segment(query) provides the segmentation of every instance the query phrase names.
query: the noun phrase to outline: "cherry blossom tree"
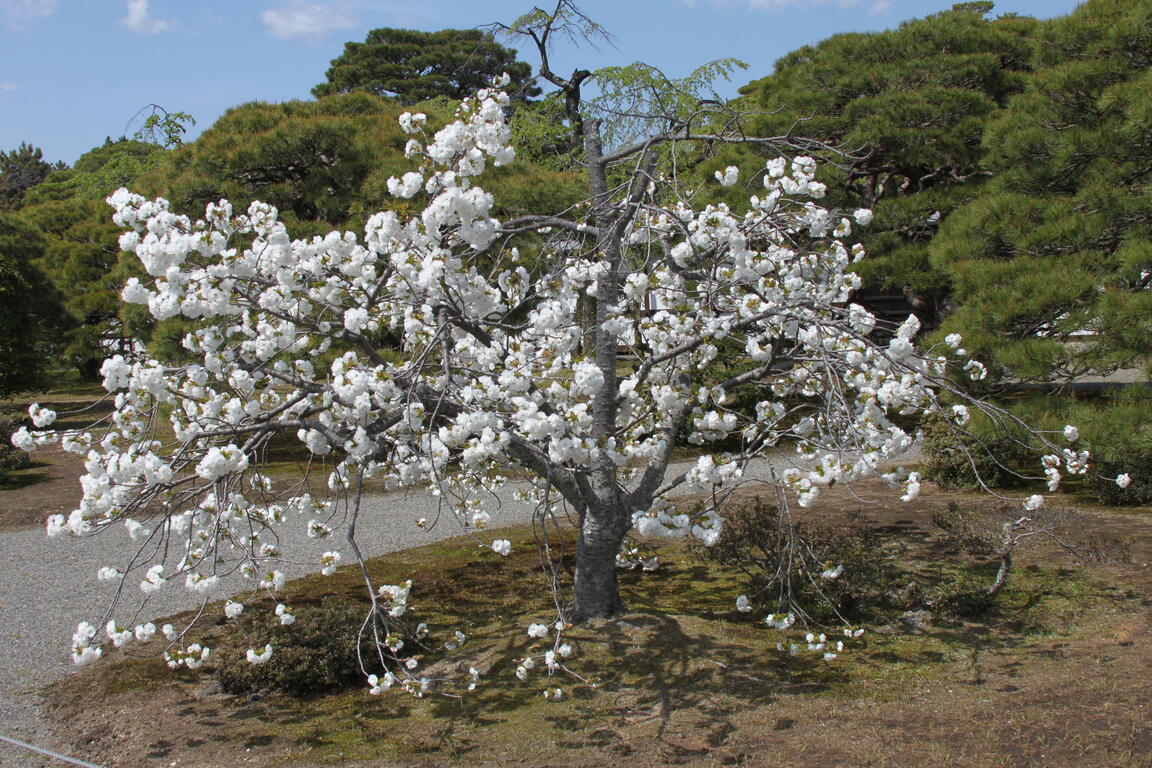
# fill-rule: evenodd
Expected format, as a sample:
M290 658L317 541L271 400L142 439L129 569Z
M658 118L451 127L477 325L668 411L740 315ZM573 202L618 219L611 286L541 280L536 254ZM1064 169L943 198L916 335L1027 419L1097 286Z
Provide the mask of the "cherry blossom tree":
M565 2L517 27L540 45L543 77L563 91L587 170L589 199L572 210L498 221L490 215L494 200L477 182L488 168L513 163L502 78L461 103L456 120L433 133L421 113L401 116L413 169L388 184L397 199L426 198L422 212L407 219L388 209L370 217L362 239L349 232L293 241L272 206L255 202L242 214L221 200L195 220L122 189L109 198L124 233L119 245L139 258L149 279L129 281L121 296L161 319L182 316L197 323L183 340L191 362L181 365L115 356L103 365L104 387L116 398L111 418L87 431L50 432L51 411L32 406L36 430L22 430L13 441L27 450L54 441L85 457L84 496L77 510L48 520L49 534L84 536L118 525L141 544L135 559L103 568L100 577L120 581L122 602L137 586L150 595L176 580L208 600L232 578L275 594L284 586L278 532L295 525L323 537L342 524L351 555L363 565L356 535L363 480L376 477L388 489L427 488L496 556L509 553L508 541L480 539L487 517L478 500L504 485L510 467L527 474L542 516L568 510L577 527L574 582L556 620L555 646L544 661L551 672L573 649L561 639L564 626L622 612L615 560L627 533L715 540L725 500L754 460L787 444L796 461L776 481L807 507L826 486L874 475L914 443L899 416L936 412L961 425L968 413L949 369L980 375L980 363L964 358L958 337L932 351L915 348L916 318L880 334L872 314L850 300L859 281L847 268L866 254L844 241L872 216L865 209L846 216L821 208L815 163L789 139L755 139L779 154L762 167L718 172L716 183L750 188L748 212L738 215L722 205L693 209L690 192L662 162L670 146L749 140L728 123L671 117L633 144L604 148L599 119L581 112L581 71L563 79L548 68L547 41L574 10ZM366 623L390 672L368 680L375 693L399 680L418 693L432 683L397 656L406 635L400 630L412 585L376 585L362 568L373 607ZM277 494L258 466L265 446L285 434L310 455L331 461L332 500L315 498L299 486ZM103 634L116 645L153 636L154 625L119 626L115 605L96 623L82 623L73 639L78 663L98 658ZM183 643L183 629L165 626L170 664L198 667L210 649ZM1082 471L1087 456L1070 451L1050 455L1048 469ZM709 500L692 514L677 509L670 498L692 488ZM886 475L906 501L919 491L918 476ZM700 458L686 466L671 463L674 447L696 445ZM275 649L249 649L248 661L262 664ZM329 573L342 558L334 548L319 563ZM554 625L532 624L528 633L544 638ZM231 600L224 609L230 619L244 608ZM280 602L277 618L290 623L290 609ZM942 404L941 387L959 399ZM723 354L741 365L716 365Z

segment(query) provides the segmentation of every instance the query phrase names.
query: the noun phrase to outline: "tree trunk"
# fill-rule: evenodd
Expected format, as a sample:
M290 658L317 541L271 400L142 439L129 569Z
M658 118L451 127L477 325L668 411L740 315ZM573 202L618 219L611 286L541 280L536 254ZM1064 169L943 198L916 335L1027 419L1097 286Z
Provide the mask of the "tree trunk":
M578 313L581 330L581 353L588 356L594 356L596 347L596 332L597 302L595 297L583 293L578 300Z
M567 620L576 623L598 618L608 618L623 612L624 608L619 592L619 586L616 573L616 556L627 529L626 525L619 524L618 515L594 515L590 512L585 514L577 543L573 601L567 609Z
M616 336L602 330L617 302L621 250L615 227L617 216L609 192L601 142L599 120L586 120L582 130L588 167L588 180L592 203L591 218L597 232L597 248L607 270L597 278L595 298L584 296L586 315L579 318L584 322L594 316L590 336L594 346L590 351L603 377L603 384L591 400L592 434L598 445L605 446L615 433L618 393ZM585 508L580 521L573 600L567 612L568 621L579 622L616 615L623 610L617 581L615 560L621 542L631 523L630 514L618 482L617 466L604 451L592 464L586 481Z

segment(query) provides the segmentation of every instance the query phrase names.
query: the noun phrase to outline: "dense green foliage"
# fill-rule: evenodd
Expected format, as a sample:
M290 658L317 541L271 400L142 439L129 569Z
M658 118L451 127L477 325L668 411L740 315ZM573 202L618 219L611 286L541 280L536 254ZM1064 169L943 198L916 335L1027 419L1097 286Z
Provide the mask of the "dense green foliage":
M94 379L104 357L131 348L132 342L120 319L119 292L125 280L118 241L121 230L112 222L107 205L101 200L75 198L38 203L21 210L21 218L39 229L44 238L43 252L38 264L62 298L62 308L67 314L68 331L62 336L62 362L78 370L86 380Z
M409 105L439 97L457 101L490 84L493 77L506 73L512 78L508 90L515 100L524 101L539 94L541 90L533 84L532 69L529 64L516 60L516 52L497 43L490 32L474 29L461 30L447 29L434 32L387 28L369 31L365 42L346 42L345 51L332 64L326 75L327 81L314 87L313 94L320 97L362 90Z
M68 329L62 334L58 362L76 368L86 380L95 378L103 358L132 346L131 336L147 337L147 326L127 327L122 320L119 292L130 265L121 262L118 241L121 229L114 224L104 198L119 187L132 185L141 174L152 168L165 153L163 147L146 142L122 139L108 141L84 154L71 169L58 170L27 193L19 215L22 221L35 227L43 237L43 247L36 264L47 275L62 301L60 308L66 313L60 322Z
M26 192L43 181L54 171L67 167L63 162L49 163L43 159L43 151L39 148L22 142L19 148L5 152L0 150L0 208L14 208L20 205Z
M1022 417L1057 432L1065 424L1076 424L1080 431L1079 448L1090 450L1093 463L1092 472L1084 478L1084 489L1098 501L1111 504L1152 504L1152 392L1144 388L1112 391L1100 397L1077 399L1047 396L1028 398L1016 409ZM1130 475L1131 482L1125 489L1116 484L1114 478L1123 473Z
M334 227L358 230L369 215L386 207L413 214L423 208L422 194L410 200L397 199L388 193L387 180L410 169L403 154L408 137L396 123L404 107L362 91L308 102L252 103L231 109L194 142L170 153L134 187L143 194L166 196L177 210L201 216L205 205L225 197L241 207L256 199L275 205L289 222L294 236L325 233ZM568 174L548 171L528 162L519 162L506 169L494 169L484 186L495 195L499 216L561 211L581 198L578 178ZM448 120L454 106L442 101L422 104L418 108L428 114L431 131Z
M1099 403L1079 403L1070 410L1069 419L1082 426L1086 445L1090 447L1095 461L1095 473L1086 479L1087 489L1095 499L1108 504L1152 504L1152 393L1134 389ZM1125 488L1121 488L1111 479L1121 474L1128 474L1132 482Z
M930 321L947 309L948 288L946 278L928 262L928 246L939 221L977 194L988 174L983 161L982 135L988 119L1002 109L1010 97L1026 88L1037 21L1015 16L987 19L992 3L961 3L946 11L879 33L836 35L816 45L801 48L778 60L774 74L743 87L740 107L761 112L747 117L750 135L796 135L816 139L851 153L848 157L834 156L824 173L830 203L843 209L872 208L876 214L874 225L857 233L870 255L860 266L867 290L904 290ZM728 150L707 165L707 172L733 162L752 170L745 151Z
M44 238L33 228L21 222L12 214L0 211L0 398L7 398L19 392L37 388L46 383L45 375L64 316L51 283L35 265L44 250Z
M946 220L932 247L933 262L949 276L959 307L946 326L964 334L967 347L995 365L992 372L1015 379L1062 378L1146 362L1152 318L1152 139L1152 1L1089 0L1072 13L1045 26L1038 36L1036 72L1025 89L988 126L983 138L987 165L997 175L971 203Z
M1035 455L998 424L994 425L978 413L974 420L963 430L939 418L928 420L923 426L924 437L920 467L923 474L945 488L976 491L984 487L1002 487L1018 479L1014 473L1020 459L1030 459Z
M114 190L129 184L145 172L151 169L164 153L164 149L156 144L126 139L112 140L107 138L104 144L91 150L80 157L72 168L56 170L50 174L39 184L27 192L24 198L24 205L33 205L49 201L86 200L100 201Z
M1072 447L1091 452L1092 470L1081 478L1065 478L1066 487L1085 491L1098 501L1110 504L1152 504L1152 392L1144 388L1128 388L1080 398L1042 394L1015 397L1010 404L1012 413L1030 425L1059 436L1067 423L1078 426L1080 438ZM926 424L921 466L923 473L945 487L972 490L984 485L992 487L1029 483L1037 489L1043 488L1033 448L1023 431L1014 431L977 413L963 431L938 421ZM1120 474L1128 474L1132 482L1124 489L1114 481Z
M362 213L379 199L387 177L403 169L403 149L406 137L395 123L401 109L366 93L356 93L313 102L293 101L280 104L256 102L232 108L194 142L170 153L135 186L144 195L165 195L179 211L201 216L205 205L226 197L239 207L257 198L274 205L296 221L313 221L341 227L351 216Z

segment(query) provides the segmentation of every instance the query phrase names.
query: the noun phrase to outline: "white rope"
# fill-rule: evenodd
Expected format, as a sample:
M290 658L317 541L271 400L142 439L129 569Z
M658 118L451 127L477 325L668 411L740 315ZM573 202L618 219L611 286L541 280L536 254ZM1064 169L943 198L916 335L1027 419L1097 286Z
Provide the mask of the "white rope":
M63 755L48 749L36 746L18 739L0 734L0 740L25 749L84 768L102 768L92 763L82 760Z

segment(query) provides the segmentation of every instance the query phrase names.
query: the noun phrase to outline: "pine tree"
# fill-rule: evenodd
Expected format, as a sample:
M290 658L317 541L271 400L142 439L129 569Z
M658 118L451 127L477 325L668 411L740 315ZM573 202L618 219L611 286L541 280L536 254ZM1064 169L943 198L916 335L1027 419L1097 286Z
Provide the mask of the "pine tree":
M495 76L506 73L513 79L508 91L521 101L537 96L541 90L533 84L531 66L516 59L516 52L497 43L491 33L475 29L460 30L449 29L432 32L387 28L369 31L365 43L346 42L344 54L333 60L325 82L313 87L313 94L319 97L362 90L409 105L438 97L457 100L482 87Z
M67 167L63 162L49 163L44 160L42 149L22 142L19 148L6 152L0 152L0 208L14 208L20 205L27 191L43 181L54 171L60 170Z
M292 101L278 104L252 103L232 108L195 141L165 156L153 171L144 175L135 187L151 195L164 195L178 210L200 216L206 205L225 197L242 206L256 199L275 205L302 232L323 233L335 227L360 228L367 216L392 199L386 186L389 178L406 170L405 148L409 137L398 128L397 120L404 109L395 103L363 91L311 101ZM578 177L522 162L513 168L495 170L491 189L499 194L500 212L510 216L530 210L560 211L580 198ZM440 102L419 105L433 123L447 122L452 110Z
M996 364L995 371L1013 379L1059 379L1146 362L1152 317L1152 133L1152 3L1147 0L1089 0L1070 15L1047 24L1037 47L1037 72L1028 85L989 126L984 139L987 166L997 176L978 197L947 220L932 246L933 262L950 276L960 307L946 327L963 333L968 348Z
M58 304L51 284L33 264L43 252L44 242L40 234L9 213L0 211L0 399L42 386L45 382L45 375L53 359L53 340L62 323L63 313Z
M933 324L948 307L948 279L928 261L928 246L940 221L974 196L990 174L983 162L982 137L986 123L1027 83L1036 20L1011 15L989 20L992 2L969 2L881 33L836 35L818 44L796 50L778 60L774 74L743 87L743 107L763 112L748 121L750 134L797 134L838 146L851 154L824 168L829 200L841 208L872 208L877 219L861 239L870 255L858 268L865 281L865 292L902 290L918 307L923 318ZM704 167L708 173L740 158L729 149Z

